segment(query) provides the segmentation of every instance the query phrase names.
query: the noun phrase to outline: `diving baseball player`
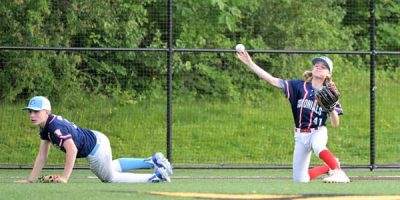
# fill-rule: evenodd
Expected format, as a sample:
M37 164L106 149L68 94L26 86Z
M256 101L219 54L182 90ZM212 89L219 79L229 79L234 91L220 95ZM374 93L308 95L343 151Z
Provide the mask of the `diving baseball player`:
M172 168L169 162L162 153L157 153L147 159L135 158L123 158L112 160L112 153L109 140L103 133L97 131L82 128L69 121L61 116L52 114L51 109L50 101L46 98L42 96L36 96L31 98L27 106L23 110L29 110L29 115L31 123L40 127L39 135L41 140L40 148L31 173L26 182L35 182L46 162L48 153L52 144L56 148L64 152L66 156L64 170L63 174L50 176L51 180L48 182L57 182L64 183L68 182L74 166L76 158L86 158L89 164L91 170L102 182L121 183L160 182L170 182L170 176L172 173ZM125 172L136 169L149 169L154 168L154 173L148 174L126 173Z

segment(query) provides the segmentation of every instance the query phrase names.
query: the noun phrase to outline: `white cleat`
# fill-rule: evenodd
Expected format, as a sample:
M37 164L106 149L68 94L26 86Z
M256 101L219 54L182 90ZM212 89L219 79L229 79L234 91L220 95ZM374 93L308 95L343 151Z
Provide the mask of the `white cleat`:
M148 182L154 183L171 182L171 179L165 169L166 168L157 168L155 171L153 176L148 179Z
M173 174L173 170L171 165L167 158L165 158L165 156L160 152L158 152L153 155L153 156L149 158L147 162L148 162L154 165L155 170L156 172L158 168L164 168L166 172L168 175L172 175Z
M162 182L171 182L171 178L170 178L168 173L166 169L163 167L161 168L157 168L156 172L155 173L157 176L161 181Z
M326 183L349 183L350 181L350 180L343 170L339 169L334 169L336 170L331 170L329 174L330 174L330 176L323 179L323 182Z
M330 177L333 173L334 171L335 170L329 169L328 174ZM340 163L338 158L335 158L338 164L339 168L341 168L341 163ZM325 165L329 168L329 167L325 162Z

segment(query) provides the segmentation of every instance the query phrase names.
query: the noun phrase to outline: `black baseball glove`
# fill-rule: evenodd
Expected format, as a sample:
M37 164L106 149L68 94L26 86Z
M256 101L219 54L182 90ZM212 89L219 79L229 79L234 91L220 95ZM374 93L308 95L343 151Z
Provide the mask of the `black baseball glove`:
M65 181L62 177L61 179L61 175L44 175L46 176L42 176L38 178L38 182L41 183L65 183L68 181Z
M338 102L340 95L340 94L336 87L334 83L329 83L326 85L319 91L315 94L315 97L318 103L323 110L323 111L328 112L332 112L335 108L337 102Z

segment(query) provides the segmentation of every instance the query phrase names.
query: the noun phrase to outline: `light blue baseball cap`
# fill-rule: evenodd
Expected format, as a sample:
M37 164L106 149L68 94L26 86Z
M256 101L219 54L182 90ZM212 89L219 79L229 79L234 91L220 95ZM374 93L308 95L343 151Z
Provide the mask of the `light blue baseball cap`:
M27 107L23 108L23 110L33 110L37 111L42 110L46 110L51 111L51 106L50 102L46 97L40 96L34 96L36 97L31 98L29 102Z
M321 57L317 57L312 59L312 63L313 65L318 62L320 61L324 63L329 69L330 73L332 73L333 69L333 63L328 57L324 56L319 56Z

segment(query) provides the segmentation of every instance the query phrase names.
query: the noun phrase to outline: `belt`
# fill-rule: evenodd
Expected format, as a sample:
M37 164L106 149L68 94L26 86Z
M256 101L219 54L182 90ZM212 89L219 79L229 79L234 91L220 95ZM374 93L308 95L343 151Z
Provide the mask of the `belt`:
M301 133L311 133L311 132L319 129L320 128L322 127L316 127L314 128L296 128L296 131L299 131Z

